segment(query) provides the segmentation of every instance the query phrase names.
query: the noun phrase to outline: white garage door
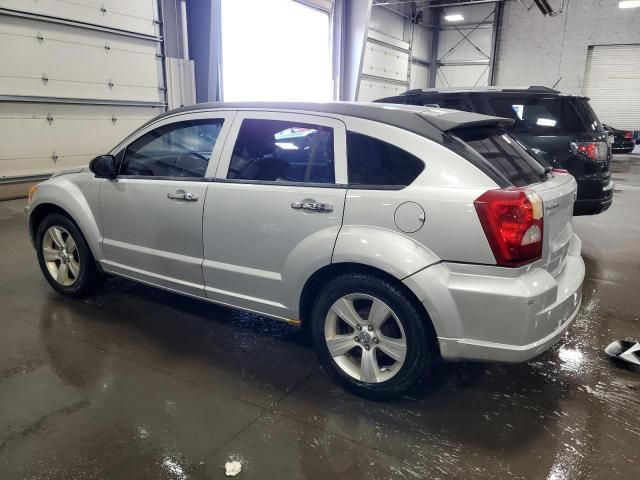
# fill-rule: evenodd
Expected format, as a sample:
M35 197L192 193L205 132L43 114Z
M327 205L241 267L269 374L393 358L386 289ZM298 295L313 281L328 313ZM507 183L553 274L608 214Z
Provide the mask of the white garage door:
M41 177L65 168L87 165L91 158L106 151L135 128L164 109L165 99L162 47L156 0L105 0L101 2L90 0L75 0L71 2L60 0L0 0L0 124L3 140L0 144L0 180L14 180L18 177Z
M583 94L590 98L590 103L601 121L616 128L640 130L640 70L639 66L640 58L640 45L611 45L607 46L589 46L583 86Z
M369 30L369 37L366 43L358 93L358 101L370 101L386 97L398 95L408 90L408 72L409 56L408 43L393 38L378 32Z

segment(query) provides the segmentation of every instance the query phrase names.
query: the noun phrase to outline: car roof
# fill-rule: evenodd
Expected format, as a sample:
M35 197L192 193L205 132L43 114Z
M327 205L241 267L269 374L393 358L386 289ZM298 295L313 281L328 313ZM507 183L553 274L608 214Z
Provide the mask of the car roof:
M541 86L519 87L479 86L481 87L452 87L440 88L418 89L409 90L400 94L399 97L410 96L416 96L424 94L449 94L464 93L479 94L486 93L509 94L515 93L529 95L545 95L569 97L586 98L585 96L561 92L552 88ZM387 97L390 98L397 98L395 97Z
M265 111L322 113L361 118L394 126L413 132L437 141L441 140L442 132L465 128L484 126L510 126L514 120L498 117L494 117L476 113L439 108L398 104L366 102L327 102L323 103L305 102L216 102L212 103L203 103L179 108L163 113L148 122L142 128L160 119L177 114L192 113L210 110L252 110Z

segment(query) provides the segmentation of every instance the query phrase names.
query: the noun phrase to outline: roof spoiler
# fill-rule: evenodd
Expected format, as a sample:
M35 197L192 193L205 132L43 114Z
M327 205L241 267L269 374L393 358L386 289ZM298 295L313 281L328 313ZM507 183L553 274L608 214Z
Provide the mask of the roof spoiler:
M514 125L514 120L507 118L490 116L469 112L446 110L426 110L417 114L419 116L442 132L446 132L463 129L485 127L500 127L507 128Z

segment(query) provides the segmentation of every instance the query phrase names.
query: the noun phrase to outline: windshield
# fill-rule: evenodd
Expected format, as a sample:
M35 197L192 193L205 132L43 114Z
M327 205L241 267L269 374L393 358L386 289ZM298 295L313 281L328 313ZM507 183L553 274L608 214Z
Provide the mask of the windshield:
M547 177L547 170L530 155L519 141L508 134L504 130L495 128L471 128L454 132L457 138L465 142L468 149L473 151L474 155L480 155L492 168L504 177L514 186L524 186L545 181ZM465 158L470 159L468 152Z
M551 135L574 135L602 131L602 126L585 98L566 97L506 96L500 96L489 99L489 101L497 116L512 118L516 124L508 130L515 133L540 136Z

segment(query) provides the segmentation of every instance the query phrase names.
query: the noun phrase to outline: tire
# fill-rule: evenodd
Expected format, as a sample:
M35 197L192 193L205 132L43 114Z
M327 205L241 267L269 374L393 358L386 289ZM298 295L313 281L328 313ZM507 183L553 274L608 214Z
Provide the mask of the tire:
M97 270L94 258L82 234L74 222L62 214L54 213L45 217L36 230L36 249L39 266L45 278L52 288L62 295L79 298L87 296L96 284L97 276ZM45 259L45 249L48 255ZM62 270L66 270L63 275Z
M385 400L399 397L418 390L422 387L436 358L437 344L433 328L425 312L417 307L407 293L392 281L367 273L348 273L331 280L321 291L312 307L310 332L314 348L321 364L334 381L352 393L372 400ZM361 319L360 331L352 326ZM401 349L404 342L404 355Z

